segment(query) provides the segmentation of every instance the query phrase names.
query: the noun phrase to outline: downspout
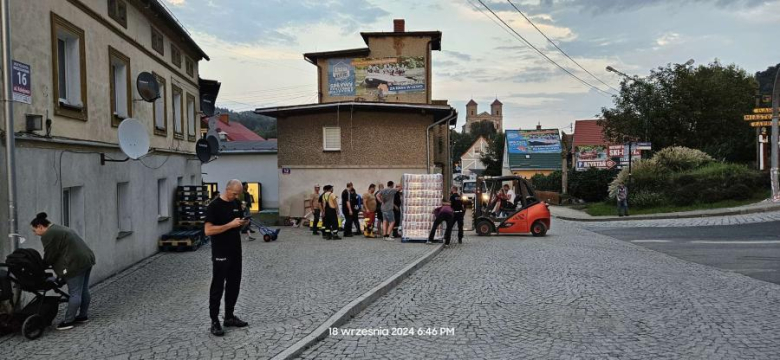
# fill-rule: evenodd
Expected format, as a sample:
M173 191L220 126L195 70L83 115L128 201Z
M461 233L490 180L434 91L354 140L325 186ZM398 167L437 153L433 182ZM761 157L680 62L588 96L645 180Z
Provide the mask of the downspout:
M432 44L433 40L429 40L427 43L426 66L426 76L427 80L426 87L426 101L428 104L432 104L431 95L431 89L430 89L432 81L432 70L430 66L431 60Z
M442 119L434 123L427 127L426 132L426 166L427 174L431 174L430 161L430 130L434 127L441 124L446 121L450 121L457 116L457 112L453 109L452 109L449 115ZM446 128L449 129L449 126Z

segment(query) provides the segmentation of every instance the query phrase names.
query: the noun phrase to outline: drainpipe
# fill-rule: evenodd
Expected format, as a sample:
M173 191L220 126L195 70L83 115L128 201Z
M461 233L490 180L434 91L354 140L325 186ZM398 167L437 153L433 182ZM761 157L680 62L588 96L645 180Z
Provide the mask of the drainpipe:
M426 87L426 103L432 103L431 94L431 89L430 89L432 81L431 80L432 74L432 70L430 66L431 62L432 44L433 40L429 40L427 43L426 66L426 81L427 79Z
M427 174L431 174L430 159L430 130L434 127L441 124L446 121L449 121L457 117L457 113L453 108L450 114L441 120L434 123L427 127L426 132L426 166ZM449 126L446 127L449 129Z
M6 163L8 206L9 213L8 216L8 234L11 244L11 253L19 247L19 236L17 226L15 156L14 120L13 115L12 86L12 74L11 70L12 64L10 27L10 7L9 0L2 0L1 9L0 7L3 36L2 41L3 78L4 84L3 88L5 103L4 109L5 121Z

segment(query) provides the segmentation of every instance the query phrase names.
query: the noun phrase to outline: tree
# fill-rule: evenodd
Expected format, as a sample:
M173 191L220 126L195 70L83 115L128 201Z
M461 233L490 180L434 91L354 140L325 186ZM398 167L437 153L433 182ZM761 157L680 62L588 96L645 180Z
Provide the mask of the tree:
M772 95L775 76L778 70L780 70L780 64L776 64L778 65L768 67L767 70L758 72L754 75L759 85L759 95ZM771 106L771 103L764 105Z
M481 158L482 163L486 166L485 175L494 176L500 176L502 173L505 138L505 134L502 132L498 132L488 139L488 150Z
M484 136L486 139L491 137L497 133L497 131L493 122L487 120L483 120L478 122L472 123L468 132L473 135L475 140L480 136Z
M652 142L653 149L660 149L670 146L683 146L702 150L719 160L746 162L754 160L754 132L747 122L743 121L743 115L751 112L754 105L754 97L758 84L754 78L735 65L722 66L717 60L712 63L693 68L678 64L665 66L651 71L650 76L644 79L622 81L619 95L614 96L614 108L602 108L602 118L599 122L603 128L605 137L611 142L622 143L625 136L635 140Z
M252 111L235 112L226 108L216 108L216 113L225 113L229 115L230 121L234 121L241 124L265 139L275 139L277 136L277 124L275 118L265 116L256 114Z

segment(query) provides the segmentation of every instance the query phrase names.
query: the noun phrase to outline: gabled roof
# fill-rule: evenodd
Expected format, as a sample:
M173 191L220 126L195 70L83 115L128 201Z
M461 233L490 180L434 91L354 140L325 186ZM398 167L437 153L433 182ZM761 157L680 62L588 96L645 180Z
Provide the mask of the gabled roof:
M264 141L265 139L255 133L244 126L240 123L235 121L227 123L218 120L217 125L218 131L225 132L227 137L229 141Z
M487 140L483 137L485 136L481 136L477 139L476 139L474 143L462 154L461 154L460 158L462 158L476 146L481 141L487 142Z
M340 50L332 51L320 52L306 53L303 55L305 60L311 63L316 65L317 60L320 58L348 57L353 56L368 56L370 52L370 49L366 47L367 48L360 48Z
M491 105L503 105L497 98Z
M270 139L272 140L254 141L237 141L221 142L221 153L245 154L256 153L276 153L278 150L278 144L276 139Z
M467 106L469 106L478 105L472 98L466 105Z
M432 41L431 44L431 50L441 51L441 41L442 33L439 31L412 31L410 32L362 32L360 33L367 46L369 43L369 38L374 37L430 37Z
M609 145L603 135L603 128L597 124L598 120L593 119L591 120L575 120L575 126L572 147L575 148L582 145Z

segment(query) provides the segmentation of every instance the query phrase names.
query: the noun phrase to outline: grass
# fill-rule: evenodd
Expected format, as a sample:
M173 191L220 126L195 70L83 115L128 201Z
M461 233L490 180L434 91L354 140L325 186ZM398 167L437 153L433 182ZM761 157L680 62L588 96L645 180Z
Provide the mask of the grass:
M662 205L654 207L638 209L629 207L629 213L632 215L657 214L679 212L714 209L736 207L755 203L770 197L771 191L756 193L752 198L745 200L728 200L712 203L701 204L699 203L687 206ZM595 216L617 216L617 208L616 204L611 202L607 203L603 202L587 204L584 210L590 215Z

